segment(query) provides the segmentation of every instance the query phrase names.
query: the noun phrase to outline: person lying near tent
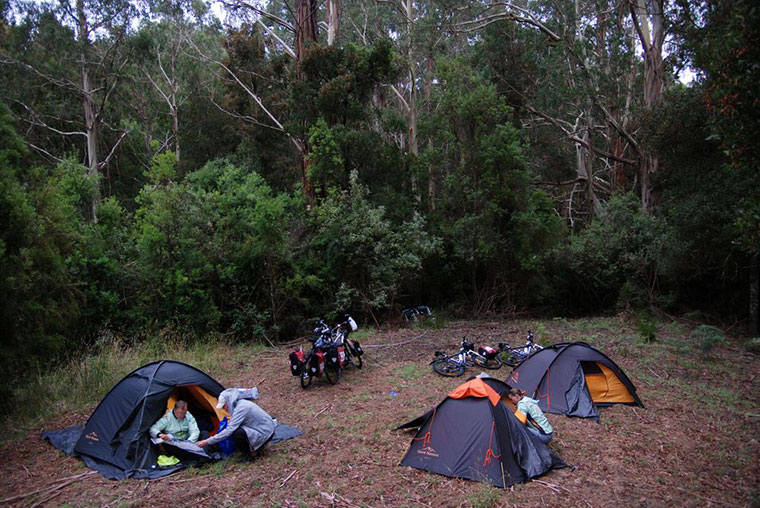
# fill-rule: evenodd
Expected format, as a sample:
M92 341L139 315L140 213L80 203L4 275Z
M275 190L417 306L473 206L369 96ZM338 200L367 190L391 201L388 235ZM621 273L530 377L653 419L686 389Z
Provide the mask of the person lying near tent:
M517 388L512 388L507 396L512 403L517 407L517 411L516 415L526 426L527 430L537 437L546 445L551 441L553 434L553 428L544 414L538 405L538 401L526 396L526 392Z
M181 440L186 440L192 442L196 442L199 438L200 434L200 430L195 419L192 414L188 412L187 402L178 399L173 409L169 411L152 426L149 428L149 433L152 438L159 438L167 442L172 441L172 437Z
M198 442L197 446L204 447L216 444L232 436L238 449L245 454L249 454L251 458L256 457L260 449L272 439L277 423L272 417L252 401L239 398L239 391L235 388L225 389L218 397L217 409L223 409L231 415L230 422L226 428L212 437Z

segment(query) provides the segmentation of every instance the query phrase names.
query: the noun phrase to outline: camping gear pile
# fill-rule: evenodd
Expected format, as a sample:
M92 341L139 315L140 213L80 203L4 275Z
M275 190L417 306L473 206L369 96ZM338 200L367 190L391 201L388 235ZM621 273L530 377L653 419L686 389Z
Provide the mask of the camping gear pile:
M419 305L421 306L417 306L404 309L401 311L402 315L407 322L413 322L424 321L429 319L433 319L433 315L432 311L429 307L424 305Z
M342 374L343 368L350 365L360 369L363 365L363 349L358 341L349 339L350 332L358 330L358 326L351 316L346 314L346 320L331 328L322 319L313 331L314 336L308 339L312 346L311 351L304 351L302 345L289 352L290 374L299 377L301 386L304 389L311 385L313 379L324 375L331 384L339 384Z
M213 435L220 430L219 426L229 415L222 409L216 409L217 399L224 387L205 373L187 364L169 360L162 360L145 365L128 374L109 391L84 425L43 433L42 437L68 454L81 457L87 466L98 471L106 478L115 479L135 478L140 479L156 479L173 473L183 468L206 461L224 459L223 453L210 453L188 441L163 442L164 452L152 442L148 429L179 400L187 401L189 411L195 418L199 428ZM303 434L299 430L278 422L271 444ZM257 388L238 388L242 398L258 398ZM175 457L178 462L164 458L159 462L159 455Z

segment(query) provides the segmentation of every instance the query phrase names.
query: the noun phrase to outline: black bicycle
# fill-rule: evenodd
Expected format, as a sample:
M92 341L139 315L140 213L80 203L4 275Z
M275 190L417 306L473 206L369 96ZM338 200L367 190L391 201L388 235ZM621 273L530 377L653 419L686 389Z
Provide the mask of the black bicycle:
M512 367L517 366L528 357L535 352L544 348L533 340L533 335L530 330L527 335L525 344L516 347L512 347L505 343L499 343L498 346L499 350L498 357L502 363Z
M436 359L431 362L434 371L442 376L451 377L458 377L464 374L467 367L477 366L488 369L497 369L501 367L501 362L499 361L497 351L491 349L485 354L480 353L487 351L481 347L479 351L475 351L474 344L464 339L461 342L459 352L449 355L439 351L435 352Z

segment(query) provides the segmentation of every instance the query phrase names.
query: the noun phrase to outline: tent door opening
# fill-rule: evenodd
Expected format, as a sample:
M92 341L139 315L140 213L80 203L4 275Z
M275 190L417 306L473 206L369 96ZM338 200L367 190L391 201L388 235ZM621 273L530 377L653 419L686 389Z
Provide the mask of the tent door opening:
M580 362L584 373L587 386L592 399L597 404L622 403L633 403L634 399L629 391L612 370L600 363L589 361Z
M167 401L167 411L172 410L178 400L184 400L188 405L188 410L195 418L201 431L205 430L208 431L210 436L215 435L219 427L219 423L224 417L229 415L222 409L216 409L217 398L210 395L198 385L175 386Z

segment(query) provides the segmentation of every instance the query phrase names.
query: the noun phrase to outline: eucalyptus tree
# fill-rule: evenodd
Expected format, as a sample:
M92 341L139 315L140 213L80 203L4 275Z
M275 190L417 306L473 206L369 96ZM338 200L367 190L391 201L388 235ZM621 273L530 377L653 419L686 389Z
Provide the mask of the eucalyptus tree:
M455 21L456 29L469 33L480 33L485 27L498 22L513 22L541 34L534 47L543 65L537 65L536 69L553 78L541 82L542 87L554 87L554 108L529 96L525 98L523 105L533 118L532 124L548 124L560 131L574 147L576 177L568 182L571 186L570 196L583 195L587 204L583 208L590 218L599 211L599 193L606 197L627 187L625 167L637 167L635 182L639 189L642 209L649 212L652 204L651 176L656 170L656 157L642 145L636 134L636 111L654 107L661 98L663 84L666 80L663 50L666 0L645 2L639 0L561 3L539 0L525 3L501 2L476 4L480 9L473 17ZM564 101L555 95L571 89L574 100ZM644 49L644 63L635 55L640 44ZM542 90L539 96L551 95Z
M127 65L129 57L125 43L136 10L128 0L61 0L55 3L35 4L17 4L25 16L22 26L28 27L24 41L17 40L14 48L3 48L0 58L6 68L25 73L36 89L44 90L47 95L46 101L75 100L80 101L81 115L78 119L62 117L48 117L35 111L34 105L25 102L28 90L12 90L11 102L19 118L34 130L46 130L62 137L82 139L83 143L67 140L64 144L83 151L89 177L96 178L114 155L128 131L110 123L108 116L108 110L123 69ZM32 146L55 160L62 160L62 153L53 153L43 147ZM46 26L57 32L56 38L45 38L39 29ZM96 211L100 196L99 191L94 197L91 210L93 220L97 219ZM106 137L104 130L110 131L111 135Z
M204 63L191 55L191 44L216 45L221 49L220 40L212 38L217 29L214 25L214 18L206 4L187 0L161 1L149 3L149 9L132 41L132 45L135 51L134 68L130 74L134 84L125 91L127 95L125 102L131 106L144 133L145 149L148 155L144 165L147 169L154 150L150 145L156 141L158 151L172 150L179 164L182 160L182 145L181 112L191 98L202 100L201 92L210 87L213 76ZM169 118L165 123L162 118Z

